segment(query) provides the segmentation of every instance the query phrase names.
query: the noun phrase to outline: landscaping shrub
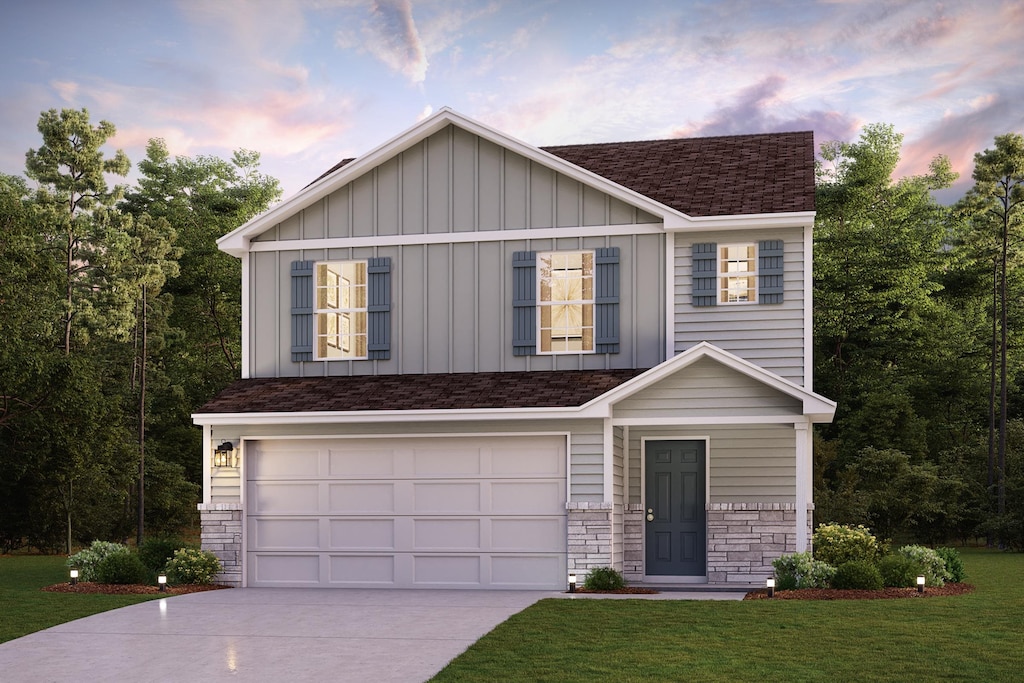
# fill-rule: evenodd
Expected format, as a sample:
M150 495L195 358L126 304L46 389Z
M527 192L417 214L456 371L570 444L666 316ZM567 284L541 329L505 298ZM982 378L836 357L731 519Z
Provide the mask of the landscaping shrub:
M815 560L809 552L805 552L780 557L772 562L775 571L776 585L777 590L788 590L808 588L828 588L836 569L827 563Z
M871 562L863 560L855 560L844 563L837 568L832 581L832 587L838 589L851 589L878 590L884 587L883 579L878 568Z
M884 557L879 563L878 567L885 587L916 587L916 577L922 573L922 568L920 564L911 558L904 555L895 554Z
M221 566L219 561L213 553L192 548L177 549L166 565L166 576L171 584L212 584L215 575L221 571Z
M69 557L66 563L67 568L79 568L79 581L95 581L97 567L105 557L115 554L126 554L131 552L128 547L119 543L96 540L88 547Z
M159 572L163 571L176 550L189 546L178 538L170 537L157 537L145 540L138 550L138 555L144 565L154 572Z
M919 564L921 573L926 577L926 586L942 587L949 576L946 571L944 560L935 550L917 545L908 545L897 549L895 553L912 559Z
M602 591L615 590L621 589L625 587L625 581L621 573L609 567L601 567L590 570L584 583L584 588L588 590Z
M812 536L813 555L817 559L837 567L842 564L853 561L875 562L884 552L883 547L864 525L853 526L834 524L823 524L818 527Z
M934 550L943 560L945 565L945 569L948 576L948 580L954 583L963 583L966 576L964 565L960 554L956 549L948 547L941 547Z
M94 580L99 583L110 584L144 584L151 583L150 571L143 563L139 556L130 552L108 554L96 567Z

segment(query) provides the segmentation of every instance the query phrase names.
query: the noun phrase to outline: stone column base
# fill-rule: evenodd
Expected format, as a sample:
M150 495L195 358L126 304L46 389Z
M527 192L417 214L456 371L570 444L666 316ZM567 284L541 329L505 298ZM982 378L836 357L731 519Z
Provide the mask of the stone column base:
M215 583L240 588L242 584L242 503L215 503L197 505L201 518L201 548L210 551L221 561L222 570L215 578Z
M623 517L623 563L622 572L625 579L629 581L641 581L644 575L644 555L643 536L645 523L643 506L638 503L629 503L624 506Z
M708 583L748 583L762 585L773 573L772 561L782 555L796 553L796 506L792 503L709 503L707 507L708 529ZM808 519L809 539L811 523L809 514Z
M612 519L613 507L611 503L570 502L566 504L568 524L568 545L567 566L569 573L577 573L578 581L581 585L589 571L595 568L612 566Z

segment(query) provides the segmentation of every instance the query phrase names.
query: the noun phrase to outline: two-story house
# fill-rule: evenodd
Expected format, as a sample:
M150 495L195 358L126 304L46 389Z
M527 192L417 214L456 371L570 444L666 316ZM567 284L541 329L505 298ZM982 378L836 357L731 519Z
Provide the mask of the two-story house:
M814 204L812 133L787 133L536 148L445 108L361 157L344 161L298 194L218 240L221 249L242 260L242 377L193 415L204 431L203 544L223 558L223 580L233 585L564 589L568 574L611 565L633 582L763 583L775 556L808 548L812 511L812 424L832 420L836 404L811 391L811 275Z

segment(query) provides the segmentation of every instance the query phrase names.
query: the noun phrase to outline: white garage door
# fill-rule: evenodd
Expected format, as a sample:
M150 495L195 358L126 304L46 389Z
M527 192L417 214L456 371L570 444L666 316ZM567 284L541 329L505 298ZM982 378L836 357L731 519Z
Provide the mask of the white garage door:
M247 576L249 586L289 586L561 589L566 575L566 461L564 437L509 437L360 439L269 441L246 444Z

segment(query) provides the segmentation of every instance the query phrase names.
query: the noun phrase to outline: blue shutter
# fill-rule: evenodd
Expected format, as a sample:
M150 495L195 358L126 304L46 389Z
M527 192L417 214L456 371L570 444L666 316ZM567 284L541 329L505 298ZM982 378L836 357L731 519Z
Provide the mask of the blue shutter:
M536 283L536 253L532 251L513 253L512 291L513 297L513 318L512 323L513 355L518 356L535 355L537 350L536 309L537 302Z
M783 302L784 290L784 240L767 240L759 242L758 259L758 278L759 304L777 304Z
M692 245L692 306L716 306L718 297L717 277L718 262L717 243L697 243Z
M389 257L369 258L367 265L368 281L368 306L367 310L368 358L372 360L388 360L390 356L391 265Z
M619 335L619 322L620 268L619 247L595 249L595 309L594 314L595 336L595 353L618 353L620 340Z
M314 292L313 279L314 261L294 261L291 265L291 351L293 362L308 361L313 361L314 313Z

